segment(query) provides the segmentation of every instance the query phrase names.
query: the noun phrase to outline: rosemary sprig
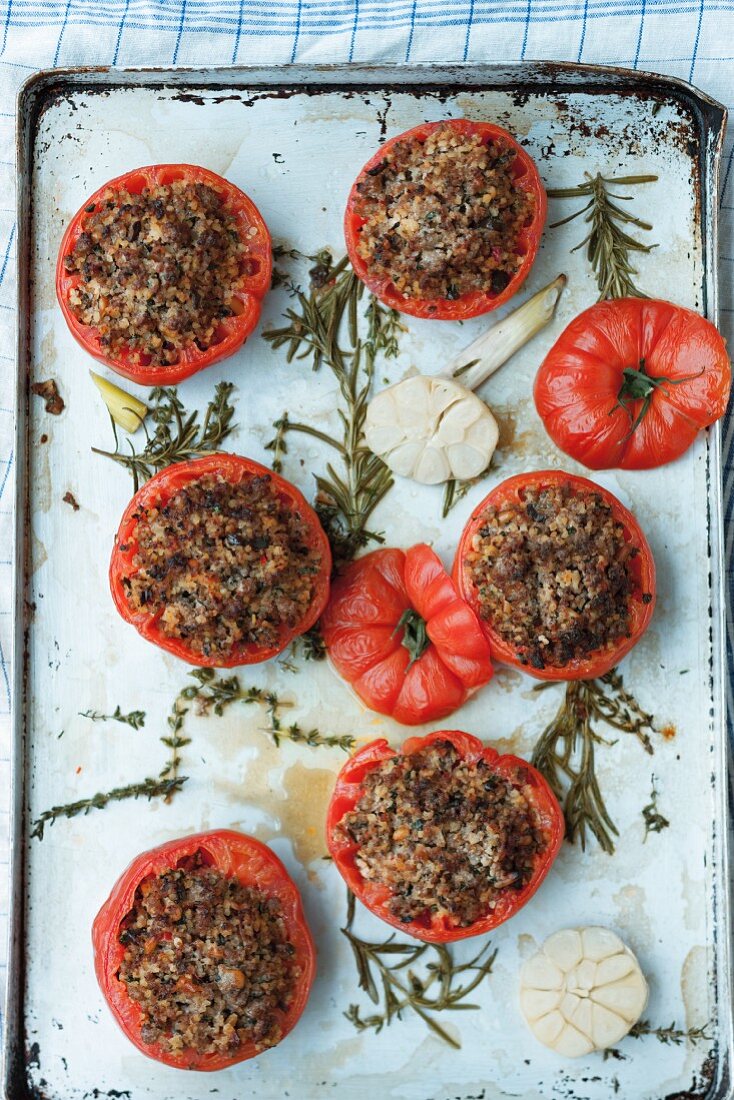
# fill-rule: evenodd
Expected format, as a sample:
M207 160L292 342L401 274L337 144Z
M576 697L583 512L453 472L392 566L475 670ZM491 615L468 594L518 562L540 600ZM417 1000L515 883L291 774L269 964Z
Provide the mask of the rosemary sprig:
M621 226L632 225L644 231L650 231L652 226L623 208L614 201L632 201L632 196L618 194L609 190L607 184L626 186L654 182L659 178L655 175L604 177L598 172L595 176L585 173L586 181L576 187L549 189L548 196L554 198L589 197L588 203L567 217L551 224L551 228L559 227L583 215L585 224L589 226L589 234L572 251L587 246L587 256L596 277L599 290L599 300L627 297L649 297L635 286L632 276L639 274L630 261L630 253L648 253L657 245L644 243L630 236Z
M650 833L659 833L664 829L669 827L670 823L658 810L657 805L658 791L655 785L655 778L653 774L651 781L651 792L650 801L641 811L645 826L645 831L643 843L645 843Z
M338 471L332 462L327 463L325 473L315 477L317 487L316 508L331 543L336 565L352 559L358 549L372 541L383 542L382 535L367 528L371 515L394 483L388 467L366 447L362 434L378 356L392 357L398 353L398 335L402 328L397 312L386 308L370 294L362 319L365 335L360 335L359 307L366 289L350 268L346 257L335 265L329 252L324 250L314 256L309 293L297 290L297 306L286 310L287 325L263 334L274 349L285 348L287 360L310 358L315 372L324 364L335 374L343 405L339 410L342 438L336 439L316 426L290 419L287 411L274 424L276 434L266 447L273 451L273 469L280 471L287 451L286 434L293 432L309 435L331 448L343 470Z
M94 722L101 721L109 721L113 720L127 725L136 730L144 727L145 722L146 712L141 710L133 710L127 714L123 714L119 705L117 705L113 713L108 715L94 710L88 710L84 712L79 712L80 716L87 718Z
M596 680L567 682L564 697L557 713L542 733L534 749L531 762L544 775L563 807L566 820L566 837L571 842L578 838L584 850L588 833L594 835L603 850L609 854L614 852L613 836L618 836L618 830L607 810L595 771L595 750L598 745L612 745L616 743L603 737L591 723L601 720L616 730L634 735L648 754L653 754L653 748L650 734L654 732L653 716L642 709L632 695L624 688L622 676L613 670ZM542 684L533 690L542 691L552 685Z
M492 467L488 466L487 469L476 477L468 480L460 480L452 479L446 482L444 492L442 507L442 518L446 518L454 506L461 501L474 486L489 476Z
M230 401L234 385L228 382L221 382L216 385L214 396L208 404L201 424L198 411L187 412L179 398L175 387L157 387L151 390L149 398L150 418L155 426L152 434L143 420L146 442L142 451L137 452L131 439L126 439L130 453L121 451L117 428L112 419L115 448L113 452L92 448L93 452L109 458L126 468L133 478L134 492L157 472L173 463L189 460L199 456L217 451L236 426L233 422L234 408Z
M111 802L143 797L149 800L160 796L166 801L188 781L186 776L177 776L169 779L161 779L147 778L142 781L113 789L104 793L98 793L89 798L79 800L65 805L55 806L43 812L32 824L30 836L42 840L46 825L52 825L56 819L61 817L70 818L81 814L86 815L93 809L102 809Z
M472 1010L480 1008L477 1004L467 1003L466 998L491 973L497 953L488 941L468 963L456 964L447 945L397 941L393 935L380 944L361 939L353 930L355 911L355 896L348 890L347 924L341 929L353 951L359 979L359 987L381 1011L363 1018L358 1005L352 1003L344 1015L360 1031L371 1029L378 1033L395 1019L402 1020L402 1011L413 1010L439 1038L457 1050L461 1045L433 1017L433 1013L449 1010ZM422 976L413 969L420 960L425 971ZM455 984L458 978L471 975L465 984ZM424 957L430 953L434 956L427 962Z
M181 763L180 749L189 744L191 739L183 735L184 720L193 703L198 714L214 714L221 717L232 704L241 703L246 705L257 704L265 708L267 724L263 729L278 747L283 739L316 748L321 747L338 748L351 753L356 743L351 735L323 735L316 727L306 731L298 723L284 724L282 712L293 704L279 698L277 694L254 686L247 688L242 686L238 676L218 677L212 668L197 668L188 673L196 682L183 687L174 701L168 720L170 733L160 739L170 749L170 757L161 774L162 778L176 777Z

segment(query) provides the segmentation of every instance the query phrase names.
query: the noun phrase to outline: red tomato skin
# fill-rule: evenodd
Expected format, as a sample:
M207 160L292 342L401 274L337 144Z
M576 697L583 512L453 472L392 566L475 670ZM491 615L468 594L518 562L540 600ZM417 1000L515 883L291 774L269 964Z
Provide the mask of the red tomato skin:
M337 868L352 892L373 914L403 932L427 943L448 943L487 933L510 918L531 899L550 870L562 843L565 828L563 813L555 796L543 776L526 761L511 755L501 755L472 735L456 730L439 730L424 736L407 738L399 752L407 756L437 741L449 741L466 761L475 762L481 758L487 761L497 774L511 774L519 767L523 768L534 791L533 800L548 835L548 845L538 859L534 875L521 892L508 891L499 901L492 914L464 928L452 926L442 917L403 923L386 908L392 894L388 888L363 879L356 862L357 846L335 834L335 829L346 813L354 809L360 797L365 776L377 766L400 754L382 739L373 741L353 755L339 773L327 813L326 836L327 846Z
M701 430L718 420L726 410L731 386L731 370L724 341L715 327L696 312L663 301L632 298L599 302L576 317L561 334L540 367L534 385L535 405L549 435L562 451L592 469L618 468L647 469L673 461L685 452ZM628 402L632 418L617 404L625 367L637 368L643 359L647 374L679 382L655 390L646 416L631 435L630 428L642 408L642 398Z
M328 601L332 560L330 546L317 515L297 488L272 470L248 458L231 454L217 453L166 467L143 485L131 500L122 516L114 544L109 574L111 592L116 608L124 620L134 626L141 636L192 665L225 668L259 663L277 655L294 639L311 628L319 618ZM246 476L267 474L276 489L309 523L312 545L322 553L322 567L318 576L313 600L305 618L292 629L284 629L277 645L268 647L246 644L238 646L228 658L209 656L189 648L183 641L166 636L158 626L158 617L130 609L122 579L134 571L133 560L137 550L135 531L137 524L136 513L141 508L169 500L181 487L207 474L219 474L234 484Z
M142 880L175 867L178 862L201 851L215 868L235 877L244 885L257 886L280 900L289 937L295 948L302 970L292 1004L282 1018L283 1039L293 1029L304 1011L316 972L316 954L313 940L304 915L299 892L279 858L257 839L230 830L216 830L173 840L136 857L118 880L94 921L92 931L95 973L104 997L118 1024L129 1040L145 1055L168 1066L187 1070L216 1071L260 1055L253 1043L244 1044L235 1055L205 1054L185 1050L175 1054L163 1050L159 1044L146 1043L141 1036L141 1008L128 997L124 984L117 977L124 955L124 947L119 943L118 933L121 922L132 907L136 890Z
M476 508L464 528L453 565L453 575L458 591L475 611L488 639L494 660L517 668L540 680L561 681L596 678L611 670L634 646L648 627L652 617L656 602L655 567L651 549L635 517L613 494L586 478L559 470L546 470L510 477L495 487ZM521 501L523 492L529 488L568 485L574 488L598 493L611 508L615 519L623 525L625 539L639 551L630 564L635 584L630 608L631 634L605 650L595 652L584 658L577 658L560 667L547 666L543 669L537 669L521 661L517 653L479 613L478 593L465 566L465 559L475 533L481 527L483 514L489 505ZM645 594L652 597L646 602L642 599Z
M332 664L368 707L406 725L415 725L443 718L457 710L471 693L492 678L490 648L474 612L459 598L454 584L433 549L422 543L405 552L394 548L376 550L349 564L332 583L332 595L319 625ZM425 620L429 646L411 666L408 650L402 645L403 629L397 625L403 613L412 608Z
M255 328L259 319L262 301L270 286L272 274L272 252L270 235L259 210L247 195L224 178L202 167L185 164L159 164L134 169L106 183L87 199L71 220L64 234L59 251L56 270L56 292L60 307L72 335L92 357L132 382L147 386L174 385L235 353ZM134 361L128 352L111 358L103 350L97 328L80 323L69 306L68 297L72 287L80 282L78 276L67 274L63 259L72 251L88 217L86 208L97 203L109 190L130 189L132 193L140 193L143 187L169 183L178 178L208 184L224 196L225 206L234 216L242 232L255 227L256 235L246 238L249 259L258 264L258 270L252 275L244 274L236 297L242 312L220 322L218 342L201 352L195 345L183 350L177 364L153 366Z
M490 312L508 301L522 286L535 260L547 214L547 197L534 162L524 149L508 131L491 123L470 121L466 119L453 119L419 125L386 141L363 167L353 185L348 198L344 224L347 252L354 271L372 293L388 306L406 314L425 319L450 320L464 320ZM504 290L497 294L476 291L454 300L409 298L400 294L387 279L370 274L367 264L358 252L358 237L365 220L357 213L356 206L358 198L357 186L366 173L383 159L386 153L399 141L414 138L424 141L434 130L447 123L458 133L468 135L479 134L485 144L496 138L516 151L516 162L520 169L516 178L526 178L526 191L535 196L535 211L531 222L522 232L519 245L527 249L521 265Z

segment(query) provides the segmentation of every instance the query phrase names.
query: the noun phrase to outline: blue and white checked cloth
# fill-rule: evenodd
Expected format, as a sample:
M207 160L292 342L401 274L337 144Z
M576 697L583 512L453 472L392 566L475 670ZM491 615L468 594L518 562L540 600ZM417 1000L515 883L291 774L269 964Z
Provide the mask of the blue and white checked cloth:
M0 0L0 197L0 355L7 368L0 371L0 984L3 980L8 885L1 865L7 865L8 716L10 711L11 561L13 478L12 428L14 383L11 351L16 321L13 265L16 235L12 198L14 189L14 99L17 86L35 70L59 66L94 65L182 65L340 61L424 61L553 59L626 66L673 75L691 81L730 107L734 107L734 0ZM734 150L730 136L726 146L721 195L721 311L724 333L731 339L734 322ZM726 434L726 522L730 527L734 496L734 428L730 420Z

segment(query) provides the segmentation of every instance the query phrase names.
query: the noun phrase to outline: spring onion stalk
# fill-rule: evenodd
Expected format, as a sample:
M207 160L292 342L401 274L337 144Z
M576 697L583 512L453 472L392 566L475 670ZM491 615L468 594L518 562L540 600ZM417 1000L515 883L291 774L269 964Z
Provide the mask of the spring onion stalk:
M522 305L479 337L453 360L438 376L454 380L471 390L475 390L545 326L553 317L558 300L567 280L565 275L561 274Z
M144 403L116 385L90 370L90 375L101 394L107 408L115 424L119 426L129 433L134 434L140 427L148 412L148 408Z

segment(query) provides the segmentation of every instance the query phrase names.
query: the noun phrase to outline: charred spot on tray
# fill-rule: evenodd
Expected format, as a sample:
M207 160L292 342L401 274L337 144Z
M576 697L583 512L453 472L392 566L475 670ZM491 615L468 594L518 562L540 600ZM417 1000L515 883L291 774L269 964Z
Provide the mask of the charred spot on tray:
M46 433L42 433L39 439L40 444L44 444L48 442L48 436Z
M371 275L390 281L400 295L409 298L456 300L473 291L501 293L520 268L524 253L519 239L535 210L535 197L520 185L512 169L517 152L498 139L484 142L479 135L459 133L449 123L439 126L423 140L415 136L396 141L378 163L366 171L356 185L355 213L365 220L359 231L357 250Z
M67 491L62 498L65 503L69 504L72 508L74 512L80 511L80 506L77 501L74 495L71 491Z
M32 383L30 388L32 393L42 398L45 402L45 410L52 415L60 415L65 407L65 403L59 392L57 384L53 378L42 382Z

